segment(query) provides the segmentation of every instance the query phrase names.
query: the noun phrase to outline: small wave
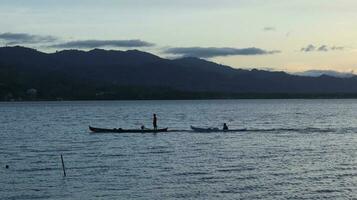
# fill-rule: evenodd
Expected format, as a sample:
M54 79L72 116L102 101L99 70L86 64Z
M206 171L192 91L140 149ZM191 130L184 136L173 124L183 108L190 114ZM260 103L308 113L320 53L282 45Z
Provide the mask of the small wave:
M52 197L49 195L30 195L32 194L26 195L24 195L20 194L22 195L17 195L9 197L9 199L49 199Z
M109 168L111 167L107 165L104 165L100 166L87 166L73 167L68 167L68 169L82 169L80 170L89 169L104 169Z
M215 170L218 172L235 172L248 171L252 171L256 169L252 167L246 167L244 168L228 168Z
M153 147L149 147L147 148L153 150L160 149L166 149L169 147L167 146L151 146Z
M203 175L207 175L210 173L204 172L183 172L181 173L176 173L173 175L178 176L188 176Z
M327 189L319 189L314 191L317 193L330 193L341 192L339 190Z
M200 181L205 182L211 182L209 183L218 182L224 182L224 178L216 176L206 176L208 177L203 177L199 178Z
M237 187L229 188L225 190L221 190L220 193L225 194L234 194L241 193L243 191L250 191L259 190L260 188L260 186L254 185L245 185L247 186Z
M222 194L235 194L240 193L240 191L234 188L235 189L227 190L223 190L219 192Z
M31 172L46 171L57 170L61 168L31 168L29 169L19 169L15 171L20 172Z
M252 132L290 132L307 133L316 132L320 133L329 132L336 132L336 129L332 128L320 128L308 127L306 128L280 128L262 129L247 129L247 131Z
M355 177L357 176L357 173L345 173L343 174L337 174L336 177L338 178Z
M169 151L162 150L158 151L150 151L137 153L140 154L144 155L149 154L169 154L175 152L173 151Z
M104 154L101 156L106 157L127 157L130 155L122 154Z

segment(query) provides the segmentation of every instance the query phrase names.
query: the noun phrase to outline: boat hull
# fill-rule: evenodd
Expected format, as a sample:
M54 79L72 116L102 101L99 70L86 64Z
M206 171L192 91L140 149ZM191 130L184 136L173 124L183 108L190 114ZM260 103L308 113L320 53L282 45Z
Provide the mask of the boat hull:
M247 129L232 129L226 130L215 128L203 128L191 126L191 129L195 132L201 132L205 133L216 132L236 132L247 131Z
M158 129L130 129L112 128L114 129L98 128L89 126L89 130L94 133L150 133L167 132L168 130L168 128Z

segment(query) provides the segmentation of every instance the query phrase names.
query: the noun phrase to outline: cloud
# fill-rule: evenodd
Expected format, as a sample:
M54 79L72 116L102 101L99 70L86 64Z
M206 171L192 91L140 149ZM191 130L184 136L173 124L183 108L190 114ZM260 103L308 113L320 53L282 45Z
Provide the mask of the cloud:
M276 29L277 28L270 26L266 26L268 27L264 27L263 30L264 31L275 31Z
M340 46L334 46L330 47L326 45L322 45L318 47L314 45L310 44L308 46L301 48L301 51L304 52L315 52L313 51L326 52L331 51L344 50L345 48L346 47Z
M329 51L328 47L325 45L320 46L317 50L320 51Z
M184 57L195 57L208 58L222 56L245 55L243 56L254 55L262 55L279 53L281 52L276 50L272 51L269 51L258 48L253 47L249 48L244 48L240 49L236 48L227 48L206 47L208 48L200 47L181 47L179 48L170 48L165 50L164 52L170 54L180 55Z
M71 41L58 44L52 45L49 47L62 48L89 48L108 47L146 47L155 46L153 45L155 44L140 40L78 40L76 41Z
M301 47L301 51L308 52L315 51L316 47L313 45L311 44L306 47L302 48Z
M145 47L154 46L154 44L145 41L139 40L88 40L64 41L61 43L56 44L55 42L60 42L59 38L52 36L47 36L39 35L24 33L12 33L9 32L5 33L0 33L0 42L5 42L3 43L7 45L28 44L36 44L43 45L48 47L61 48L87 48L110 47Z
M331 50L343 50L346 48L342 46L333 46L332 45Z
M0 40L4 41L5 43L9 45L16 44L27 44L46 43L53 42L57 40L58 40L58 38L53 36L48 36L36 35L24 33L12 33L6 32L8 33L0 33Z

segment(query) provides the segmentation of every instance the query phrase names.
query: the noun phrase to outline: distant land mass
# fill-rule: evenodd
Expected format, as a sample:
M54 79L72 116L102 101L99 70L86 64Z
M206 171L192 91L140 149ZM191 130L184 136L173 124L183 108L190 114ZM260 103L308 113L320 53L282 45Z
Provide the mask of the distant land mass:
M235 98L357 98L357 77L353 75L340 77L335 77L328 75L322 75L315 77L288 74L284 72L274 72L254 69L250 70L237 69L198 58L189 57L176 59L165 59L149 53L136 50L125 51L96 49L88 51L72 50L65 50L54 53L45 53L29 48L17 46L13 47L0 47L0 101L19 100L117 100L140 99L212 99Z
M293 73L296 75L306 76L317 77L324 75L326 75L334 77L345 78L349 78L355 76L352 72L338 72L330 70L308 70L303 72Z

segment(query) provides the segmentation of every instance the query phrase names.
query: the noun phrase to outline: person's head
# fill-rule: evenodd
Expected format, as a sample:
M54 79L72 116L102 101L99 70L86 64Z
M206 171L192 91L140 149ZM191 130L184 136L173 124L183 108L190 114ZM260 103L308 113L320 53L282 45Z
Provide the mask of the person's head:
M224 123L224 126L226 126L226 123Z
M154 117L156 117L156 114L153 114Z

